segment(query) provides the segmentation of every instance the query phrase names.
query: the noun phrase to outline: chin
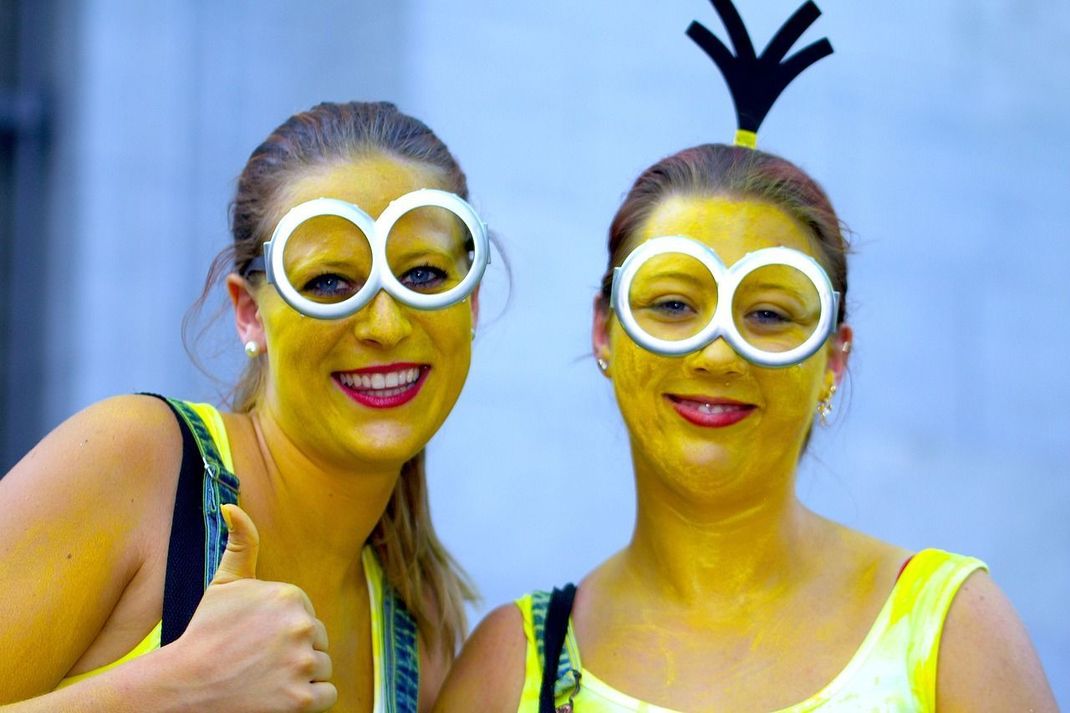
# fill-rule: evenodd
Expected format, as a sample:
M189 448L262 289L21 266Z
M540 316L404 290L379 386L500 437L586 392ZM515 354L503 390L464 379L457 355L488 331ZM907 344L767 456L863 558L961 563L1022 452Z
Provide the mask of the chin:
M726 444L707 438L699 438L684 434L659 432L652 438L642 438L639 443L633 442L652 471L662 473L659 477L675 489L682 487L687 489L708 490L711 485L730 483L737 477L743 466L740 460L741 443Z
M644 449L648 459L653 463L662 465L667 469L681 472L696 471L723 473L727 478L741 466L741 457L752 446L736 438L725 439L715 432L687 433L665 431L656 435L653 441L645 439Z
M708 443L689 443L682 451L677 471L686 474L686 480L709 484L726 484L732 482L742 470L742 465L732 450L720 444Z
M705 507L713 507L722 506L736 499L747 490L753 489L755 484L746 483L738 466L730 466L722 462L699 462L690 460L671 472L662 472L664 486L692 506Z
M351 451L357 459L369 463L397 464L407 461L419 453L426 446L431 434L419 434L408 424L396 424L380 423L361 427L353 440Z

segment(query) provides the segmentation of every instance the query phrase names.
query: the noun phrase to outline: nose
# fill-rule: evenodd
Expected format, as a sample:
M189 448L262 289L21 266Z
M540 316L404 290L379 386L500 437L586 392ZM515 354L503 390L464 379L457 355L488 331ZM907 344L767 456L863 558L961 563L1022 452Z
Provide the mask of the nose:
M687 357L690 369L697 373L718 375L743 374L747 367L747 363L723 337L719 337L698 351Z
M405 312L390 295L381 289L370 303L357 312L355 316L354 332L357 338L363 342L385 349L391 349L412 333L412 324Z

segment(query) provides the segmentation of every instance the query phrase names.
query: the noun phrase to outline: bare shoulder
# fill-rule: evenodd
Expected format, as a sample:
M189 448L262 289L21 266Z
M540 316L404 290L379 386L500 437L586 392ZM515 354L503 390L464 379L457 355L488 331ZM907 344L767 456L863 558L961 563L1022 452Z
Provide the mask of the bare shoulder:
M842 577L840 584L856 593L867 592L868 596L859 599L867 613L863 615L871 619L876 613L869 610L882 605L895 582L902 567L911 557L913 553L906 549L815 514L810 540L821 545L814 550L815 561L819 569L827 575L838 571Z
M182 453L181 435L170 409L161 400L146 396L126 395L101 401L79 412L58 426L21 459L0 482L0 506L7 515L48 510L84 511L91 518L115 520L117 515L145 507L139 496L160 491L161 480L172 480ZM173 493L163 492L163 500L170 500Z
M24 477L27 472L43 478L49 472L61 477L63 472L110 463L126 463L134 466L159 460L165 456L179 454L181 446L180 433L168 406L154 397L139 395L123 395L97 402L72 416L58 426L33 448L4 479ZM62 462L63 468L53 467ZM134 470L129 467L122 472Z
M986 572L978 570L968 578L955 597L945 623L939 650L937 681L937 710L953 713L957 711L1001 711L1012 710L1045 712L1058 710L1052 691L1024 626L1009 600Z
M465 644L446 679L434 710L445 713L478 710L493 713L516 713L519 704L525 677L526 641L521 614L517 607L511 603L500 606L489 613L482 621Z
M0 620L21 622L18 627L4 627L4 649L0 654L0 698L44 692L66 673L94 640L127 586L145 560L148 540L159 537L158 515L169 507L181 452L181 435L166 405L152 397L124 396L102 401L74 415L46 436L0 482Z
M824 552L837 552L852 559L883 564L890 563L902 564L911 556L912 552L895 544L887 542L861 531L815 514L814 519L816 540L822 543Z

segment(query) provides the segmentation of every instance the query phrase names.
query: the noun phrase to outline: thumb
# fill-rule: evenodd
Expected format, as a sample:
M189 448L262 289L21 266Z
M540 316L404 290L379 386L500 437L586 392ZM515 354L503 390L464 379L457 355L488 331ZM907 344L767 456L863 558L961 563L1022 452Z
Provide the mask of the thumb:
M249 515L236 505L226 504L220 508L229 530L227 545L212 582L214 584L223 584L245 578L255 578L259 543L259 534Z

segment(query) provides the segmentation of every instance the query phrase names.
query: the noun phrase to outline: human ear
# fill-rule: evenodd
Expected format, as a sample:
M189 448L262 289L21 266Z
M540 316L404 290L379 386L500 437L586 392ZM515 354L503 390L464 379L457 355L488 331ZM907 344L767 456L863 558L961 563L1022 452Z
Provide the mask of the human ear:
M472 314L472 325L473 333L478 323L479 309L479 286L476 287L469 296L469 300Z
M608 378L611 372L611 355L609 335L609 328L611 315L603 297L600 293L594 298L592 333L592 350L601 371Z
M839 386L845 376L848 362L853 344L853 330L848 324L842 324L829 340L827 348L828 352L827 370L831 373L832 383Z
M254 289L247 279L241 277L234 272L226 276L227 291L234 308L235 324L239 338L242 344L255 342L262 352L266 347L266 339L258 305L253 293Z

